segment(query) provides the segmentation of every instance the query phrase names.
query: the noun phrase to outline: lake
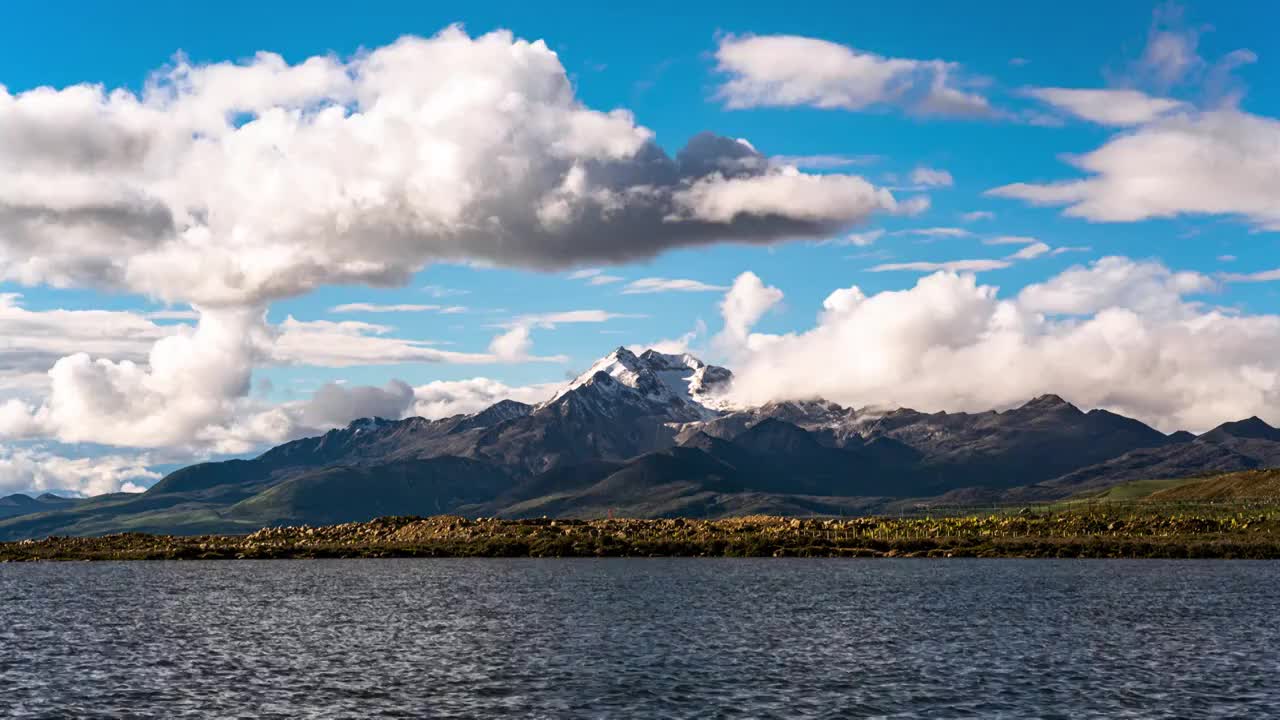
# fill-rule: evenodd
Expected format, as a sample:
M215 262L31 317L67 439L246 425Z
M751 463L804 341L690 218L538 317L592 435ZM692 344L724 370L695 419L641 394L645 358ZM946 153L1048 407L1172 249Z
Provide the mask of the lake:
M522 560L376 560L0 564L0 715L18 717L631 717L1152 718L1265 716L1280 706L1279 563L1226 561L662 559Z

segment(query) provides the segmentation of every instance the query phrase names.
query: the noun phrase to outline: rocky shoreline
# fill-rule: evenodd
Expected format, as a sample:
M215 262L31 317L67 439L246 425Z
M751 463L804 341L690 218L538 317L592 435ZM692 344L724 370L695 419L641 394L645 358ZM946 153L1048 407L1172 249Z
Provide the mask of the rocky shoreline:
M273 527L245 535L170 536L128 533L94 537L57 537L0 544L0 561L151 560L453 557L859 557L1280 558L1280 513L1260 510L1198 514L1093 510L1086 512L1037 513L1033 512L950 517L810 519L759 516L710 521L679 519L521 520L469 519L456 516L394 517L323 527Z

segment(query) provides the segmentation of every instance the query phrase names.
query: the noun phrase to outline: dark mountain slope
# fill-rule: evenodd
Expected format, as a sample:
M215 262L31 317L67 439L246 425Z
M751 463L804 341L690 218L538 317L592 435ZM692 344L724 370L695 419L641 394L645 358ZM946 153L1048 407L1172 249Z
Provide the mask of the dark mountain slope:
M1258 440L1269 442L1280 442L1280 429L1276 429L1257 417L1254 416L1244 420L1224 423L1196 438L1208 442L1224 443L1228 444L1241 441Z
M849 498L867 498L907 477L918 454L893 441L881 439L868 444L837 448L822 444L816 435L781 420L767 419L750 427L731 441L700 433L688 437L680 446L648 453L620 466L595 465L595 482L587 466L548 473L558 481L551 493L537 495L550 484L542 477L521 488L525 493L505 497L506 505L488 506L501 515L588 514L604 509L662 515L697 513L718 515L732 512L729 507L746 507L733 499L739 495L752 495L751 505L759 510L796 506L779 498L807 497L807 506L849 507ZM561 481L568 474L573 478L572 486Z
M227 512L227 518L254 522L261 526L285 524L330 524L370 519L390 515L433 515L455 512L461 507L488 501L508 488L511 480L505 473L489 465L465 458L442 457L423 460L407 460L372 466L327 466L292 477L232 506Z
M1210 473L1221 473L1280 466L1280 431L1255 417L1242 421L1225 423L1188 442L1173 441L1162 446L1134 450L1096 464L1084 467L1042 484L1056 495L1067 495L1135 480L1177 478Z
M910 410L896 411L869 425L869 435L886 435L922 452L921 473L927 477L928 489L941 491L964 486L1006 487L1040 482L1136 449L1169 444L1169 437L1139 422L1102 410L1084 412L1054 395L1046 395L1015 409L1002 412L921 415Z
M714 504L716 496L742 492L744 488L735 470L696 448L675 447L642 455L587 487L570 492L530 498L500 509L500 514L514 516L542 515L570 517L603 515L611 511L620 511L623 515L664 516L692 515L705 516L707 504Z

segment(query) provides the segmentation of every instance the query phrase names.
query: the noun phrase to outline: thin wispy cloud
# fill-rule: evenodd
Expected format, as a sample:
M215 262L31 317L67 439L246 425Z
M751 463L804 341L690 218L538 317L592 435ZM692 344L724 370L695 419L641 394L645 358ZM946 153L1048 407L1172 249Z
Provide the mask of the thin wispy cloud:
M818 170L868 166L880 161L883 157L876 155L860 155L820 154L818 155L774 155L769 158L770 163L776 166Z
M421 287L422 291L435 298L443 298L471 294L470 290L466 289L452 288L439 285L429 284Z
M525 325L552 328L561 324L586 323L601 323L620 318L642 318L647 316L642 314L613 312L599 309L588 309L584 310L576 310L520 315L507 322L495 325L499 327L510 327Z
M444 306L432 304L382 304L357 302L338 305L329 308L329 312L337 314L352 313L396 313L435 312L443 314L459 314L467 311L466 306Z
M1280 268L1250 273L1222 273L1217 276L1224 282L1237 283L1253 283L1268 282L1280 280Z
M1186 107L1181 101L1151 96L1137 90L1125 89L1084 89L1047 87L1026 89L1024 93L1076 117L1102 125L1124 127L1149 123L1165 115Z
M909 271L926 272L946 271L953 272L977 272L995 270L1010 267L1010 261L991 259L965 259L952 261L932 262L923 261L915 262L880 264L869 269L872 272Z
M921 166L914 169L910 176L910 181L917 186L925 188L940 188L953 186L954 182L953 176L950 172L945 170Z
M585 309L520 315L506 322L492 325L507 330L493 338L489 345L489 351L496 357L507 362L523 362L537 359L560 362L566 361L568 356L560 355L540 358L532 354L532 333L534 329L551 330L562 324L604 323L614 319L627 318L641 318L646 316L641 314L619 313L597 309Z
M957 238L970 237L975 234L967 229L952 227L930 227L926 228L913 228L896 231L890 234L897 236L917 236L931 238Z
M866 247L871 245L886 234L886 231L882 229L876 229L863 232L851 233L842 237L826 240L823 244L839 245L861 247Z
M1028 245L1038 243L1039 239L1029 236L999 236L982 240L983 243L989 245Z
M966 259L943 261L923 261L881 264L870 268L871 272L906 271L925 272L947 271L952 272L979 272L1003 269L1010 267L1016 262L1030 260L1051 254L1058 254L1049 245L1031 238L1011 237L1002 238L1003 242L991 243L1007 245L1018 244L1023 246L1016 251L1001 258L983 259Z
M641 294L675 292L716 292L728 290L726 286L715 285L692 279L650 277L636 280L630 283L622 290L622 294Z
M598 286L611 284L623 281L623 277L605 274L603 270L599 268L587 268L571 272L567 277L571 280L586 280L589 285Z
M1012 260L1024 260L1033 259L1051 252L1052 248L1047 244L1040 242L1036 242L1027 245L1007 257Z

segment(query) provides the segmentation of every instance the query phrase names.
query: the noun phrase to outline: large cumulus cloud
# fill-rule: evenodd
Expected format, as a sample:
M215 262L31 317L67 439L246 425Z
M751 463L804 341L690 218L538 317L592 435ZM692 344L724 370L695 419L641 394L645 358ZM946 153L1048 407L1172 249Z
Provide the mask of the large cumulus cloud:
M735 400L754 404L771 400L822 397L853 406L912 407L923 410L981 410L1017 404L1042 393L1057 393L1085 407L1104 407L1142 419L1164 429L1204 430L1221 422L1256 415L1280 424L1280 316L1238 314L1217 309L1194 297L1212 290L1213 282L1195 273L1173 272L1158 262L1109 257L1070 270L1009 297L1001 297L997 287L979 284L973 275L941 272L921 278L913 288L868 295L855 286L830 293L812 329L790 334L743 333L742 314L733 310L739 303L726 302L726 340L735 359ZM729 295L764 296L768 289L754 276L739 281ZM766 296L776 303L781 293L769 292Z
M145 456L104 455L95 457L69 457L38 447L0 447L0 496L19 492L34 495L50 492L66 495L88 496L114 492L138 492L158 480L160 475L148 468L149 459Z
M189 445L202 439L209 426L230 419L249 392L254 365L265 360L272 341L261 308L206 310L196 327L160 339L151 348L145 363L96 357L84 352L61 357L48 372L50 385L48 396L40 404L14 399L0 405L0 435L12 437L54 437L65 443L89 442L136 447L159 447Z
M614 262L653 255L671 247L725 241L760 242L824 234L896 205L890 193L852 175L808 175L772 165L744 141L698 135L673 159L626 110L598 111L581 105L554 51L500 31L473 38L454 26L431 38L407 37L348 59L316 56L294 65L265 52L245 62L194 65L181 58L153 75L141 93L88 85L0 94L0 280L126 290L207 307L258 304L330 283L396 284L434 260L463 259L534 268L560 268L587 261Z

